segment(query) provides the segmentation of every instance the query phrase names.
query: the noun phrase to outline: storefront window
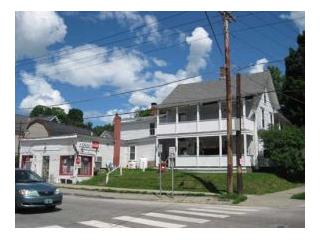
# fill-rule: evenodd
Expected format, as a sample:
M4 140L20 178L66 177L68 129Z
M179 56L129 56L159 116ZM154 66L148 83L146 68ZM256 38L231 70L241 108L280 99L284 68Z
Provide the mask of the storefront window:
M197 154L196 151L196 147L197 143L196 142L196 138L179 138L178 141L178 155L187 156L195 156Z
M219 155L219 136L214 136L210 137L200 137L199 140L199 155Z
M31 170L31 164L33 157L32 155L22 155L21 167L22 169Z
M80 156L81 162L81 166L78 170L78 175L82 175L91 176L92 174L92 157L88 156Z
M74 163L74 156L72 155L67 155L65 156L61 156L60 159L60 175L73 175Z

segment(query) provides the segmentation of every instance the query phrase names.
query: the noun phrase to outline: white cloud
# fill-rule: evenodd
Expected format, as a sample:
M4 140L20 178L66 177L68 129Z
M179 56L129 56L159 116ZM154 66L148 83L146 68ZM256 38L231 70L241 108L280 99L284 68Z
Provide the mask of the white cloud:
M44 63L37 63L36 70L37 75L49 77L52 80L70 84L79 87L91 87L96 88L105 85L111 85L120 89L135 89L137 86L142 87L146 85L145 79L147 76L143 72L148 65L149 67L149 62L145 56L136 51L127 51L118 48L108 49L91 44L87 44L74 48L69 47L64 50L64 54L56 58L54 62Z
M16 58L17 60L29 57L36 57L45 54L48 46L58 42L62 42L67 32L67 27L64 23L63 19L55 12L35 12L28 11L24 12L16 12L15 19L15 30Z
M299 30L301 33L305 28L305 13L302 11L293 11L288 14L282 14L281 13L280 18L284 19L288 19L292 20Z
M114 19L118 21L122 26L128 26L131 31L135 30L137 38L135 42L140 43L146 39L153 43L158 43L161 38L159 31L159 24L156 17L150 14L142 15L137 12L120 11L122 12L100 12L97 19L103 20L110 19ZM145 26L140 28L143 24Z
M174 74L168 73L161 71L155 71L153 75L154 82L158 84L169 83L177 80L195 76L199 74L200 70L204 69L207 64L207 59L212 48L212 41L209 37L209 34L201 27L199 27L194 29L191 36L185 38L190 47L189 54L187 59L188 61L186 65L185 69L180 69ZM143 106L148 106L151 102L155 102L159 103L163 101L165 97L167 97L178 84L185 84L189 83L202 81L201 75L200 77L191 78L187 80L175 83L158 88L151 93L136 93L132 94L129 100L132 103Z
M61 95L59 91L52 88L52 86L43 78L25 72L21 72L21 77L23 82L27 87L29 95L22 100L19 107L23 109L28 108L32 108L38 105L42 105L47 106L64 103L65 99ZM68 112L70 108L69 104L58 106ZM31 111L33 109L28 109L27 112Z
M152 61L159 67L163 67L167 66L167 62L161 59L156 58L152 58Z
M261 58L263 59L259 59L257 60L255 65L251 67L248 71L250 74L261 72L265 71L264 70L265 65L269 62L266 58Z
M207 64L206 60L208 57L211 50L212 45L212 41L209 37L209 35L205 30L205 29L201 27L196 27L193 32L191 36L187 37L186 36L186 41L190 46L190 52L188 58L188 63L186 67L187 74L188 73L194 75L194 74L198 74L199 70L205 68Z

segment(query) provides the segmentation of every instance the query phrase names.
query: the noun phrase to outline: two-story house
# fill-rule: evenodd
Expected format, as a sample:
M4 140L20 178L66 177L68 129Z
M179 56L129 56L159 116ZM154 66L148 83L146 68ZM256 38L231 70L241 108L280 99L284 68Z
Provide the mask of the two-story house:
M196 169L217 170L226 169L227 164L226 133L227 128L226 111L225 80L216 80L178 85L157 107L156 116L129 119L122 121L121 136L122 143L121 152L121 161L124 166L130 162L138 162L145 157L150 162L154 161L157 166L161 160L167 161L169 153L169 147L175 147L176 151L175 165L176 169ZM257 159L264 147L258 136L258 131L262 129L268 129L269 125L273 125L275 120L275 114L280 107L271 76L269 72L264 72L241 76L241 91L243 102L243 115L241 119L241 124L243 143L241 165L248 168L258 165ZM236 166L236 150L235 137L236 131L239 127L239 122L236 118L235 78L232 82L233 90L232 117L234 166ZM162 145L162 153L158 155L158 145Z

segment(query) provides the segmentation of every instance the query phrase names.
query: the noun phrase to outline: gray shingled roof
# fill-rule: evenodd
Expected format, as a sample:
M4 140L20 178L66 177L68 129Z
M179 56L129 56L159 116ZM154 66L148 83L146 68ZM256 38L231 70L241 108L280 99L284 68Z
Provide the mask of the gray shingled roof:
M176 87L163 101L159 106L159 108L163 108L186 104L191 104L222 100L226 99L225 81L219 80L215 80L211 81L204 81L195 83L185 84L181 84ZM247 75L241 75L241 92L242 96L250 96L258 94L263 93L266 88L268 92L269 91L274 91L275 90L270 72L268 71ZM275 92L269 92L270 99L275 109L279 109L280 107L277 96ZM236 82L234 78L232 80L232 94L235 98L236 88Z
M35 120L30 122L27 127L28 129L32 124L37 123L42 124L47 131L49 136L59 136L71 134L91 135L91 131L87 129L76 127L59 123L50 121L48 121L41 119L37 119Z

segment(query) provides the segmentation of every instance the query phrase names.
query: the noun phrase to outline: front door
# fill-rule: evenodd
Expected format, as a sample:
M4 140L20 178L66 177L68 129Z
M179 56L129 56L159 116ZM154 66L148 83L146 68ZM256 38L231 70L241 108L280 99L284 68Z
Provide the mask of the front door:
M42 167L42 178L47 181L48 181L49 177L49 156L43 156Z

